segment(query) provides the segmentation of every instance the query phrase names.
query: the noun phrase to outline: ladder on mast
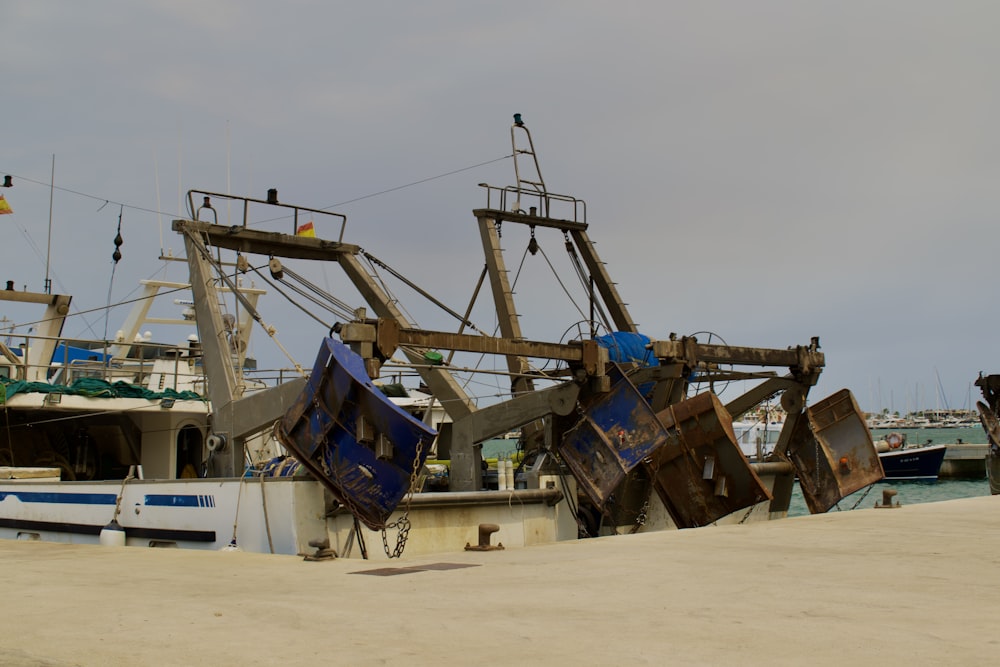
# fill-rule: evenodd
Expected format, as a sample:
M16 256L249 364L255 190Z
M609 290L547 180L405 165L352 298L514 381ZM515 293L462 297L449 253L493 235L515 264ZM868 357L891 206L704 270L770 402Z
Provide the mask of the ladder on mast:
M511 141L516 183L515 187L517 194L512 210L518 213L526 213L522 208L521 199L522 192L533 196L538 196L542 208L540 212L543 217L549 217L549 198L541 173L530 132L524 124L520 113L514 113L514 122L511 128ZM527 178L522 178L518 159L519 155L529 155L534 168L534 180ZM522 140L527 140L527 148L518 148L518 130L522 131Z

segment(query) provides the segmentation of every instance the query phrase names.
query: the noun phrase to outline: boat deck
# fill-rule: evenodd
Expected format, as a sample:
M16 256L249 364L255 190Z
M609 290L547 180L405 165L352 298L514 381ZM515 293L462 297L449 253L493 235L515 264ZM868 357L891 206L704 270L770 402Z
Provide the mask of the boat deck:
M289 556L0 541L0 559L6 572L5 597L18 602L0 610L5 637L0 648L2 664L44 665L391 664L649 664L832 665L855 664L994 664L996 657L996 591L1000 585L1000 496L937 502L900 507L839 512L762 523L632 535L488 552L461 551L386 563L342 559L312 562Z

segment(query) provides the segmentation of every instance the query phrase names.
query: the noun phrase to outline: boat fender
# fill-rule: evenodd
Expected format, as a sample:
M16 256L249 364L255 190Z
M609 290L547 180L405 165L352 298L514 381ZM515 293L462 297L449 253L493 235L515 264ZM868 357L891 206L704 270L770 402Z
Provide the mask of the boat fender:
M236 539L234 536L229 543L220 549L220 551L225 552L242 552L243 550L237 543Z
M125 546L126 542L126 536L124 528L114 519L100 531L99 540L100 545L105 546Z
M224 435L216 434L211 434L206 441L206 445L209 452L215 453L224 451L226 447L226 438Z

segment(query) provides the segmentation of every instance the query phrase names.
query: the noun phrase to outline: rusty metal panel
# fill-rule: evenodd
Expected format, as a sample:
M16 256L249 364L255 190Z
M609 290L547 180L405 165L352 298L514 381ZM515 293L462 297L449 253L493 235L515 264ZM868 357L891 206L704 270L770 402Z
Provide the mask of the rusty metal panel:
M695 338L688 337L678 340L660 340L651 342L654 355L662 360L685 360L692 366L699 362L708 363L763 366L768 367L797 367L807 372L825 366L825 356L818 350L817 343L807 346L798 346L785 349L773 349L753 347L741 347L725 345L699 344Z
M621 484L617 487L604 510L602 524L615 526L616 529L629 528L635 533L644 525L648 510L648 503L652 490L652 483L647 466L639 465L628 473Z
M653 480L654 488L678 527L685 528L707 525L735 511L750 507L771 498L767 489L756 474L737 444L729 413L713 393L707 392L670 406L657 414L669 434L665 443L650 455L646 462Z
M882 466L863 415L850 391L843 389L806 409L807 422L800 420L791 442L789 456L798 473L800 487L807 505L811 513L824 513L848 495L884 478Z
M342 343L331 338L324 338L306 387L278 424L277 435L282 443L337 499L370 528L377 530L384 527L388 518L409 490L414 471L423 464L436 431L396 406L373 384L365 372L363 360Z
M400 327L398 322L394 320L385 318L378 318L376 326L376 345L381 356L385 358L390 358L395 352L399 345L399 335Z
M581 401L582 417L575 426L566 433L557 446L558 453L574 475L580 487L595 505L602 507L627 474L666 440L666 431L651 408L617 366L613 366L609 374L612 384L610 391L593 395Z

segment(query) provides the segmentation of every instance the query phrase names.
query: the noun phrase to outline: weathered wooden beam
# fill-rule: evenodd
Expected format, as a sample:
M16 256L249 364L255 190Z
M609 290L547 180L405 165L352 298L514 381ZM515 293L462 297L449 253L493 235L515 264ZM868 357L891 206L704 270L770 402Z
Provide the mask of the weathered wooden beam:
M589 228L587 223L535 216L523 213L493 209L476 209L472 212L478 218L489 218L498 222L509 222L538 227L550 228L565 231L584 231Z
M360 246L310 237L303 237L236 226L229 227L205 222L185 220L173 220L172 229L181 233L185 231L200 235L207 240L209 245L248 254L272 255L284 258L331 261L336 261L339 256L345 254L359 254Z
M660 340L651 342L651 349L657 358L668 361L684 361L693 366L700 362L706 363L784 367L796 367L806 372L825 366L825 357L818 349L818 345L798 346L786 349L777 349L704 344L700 344L693 338L684 338L677 340Z

